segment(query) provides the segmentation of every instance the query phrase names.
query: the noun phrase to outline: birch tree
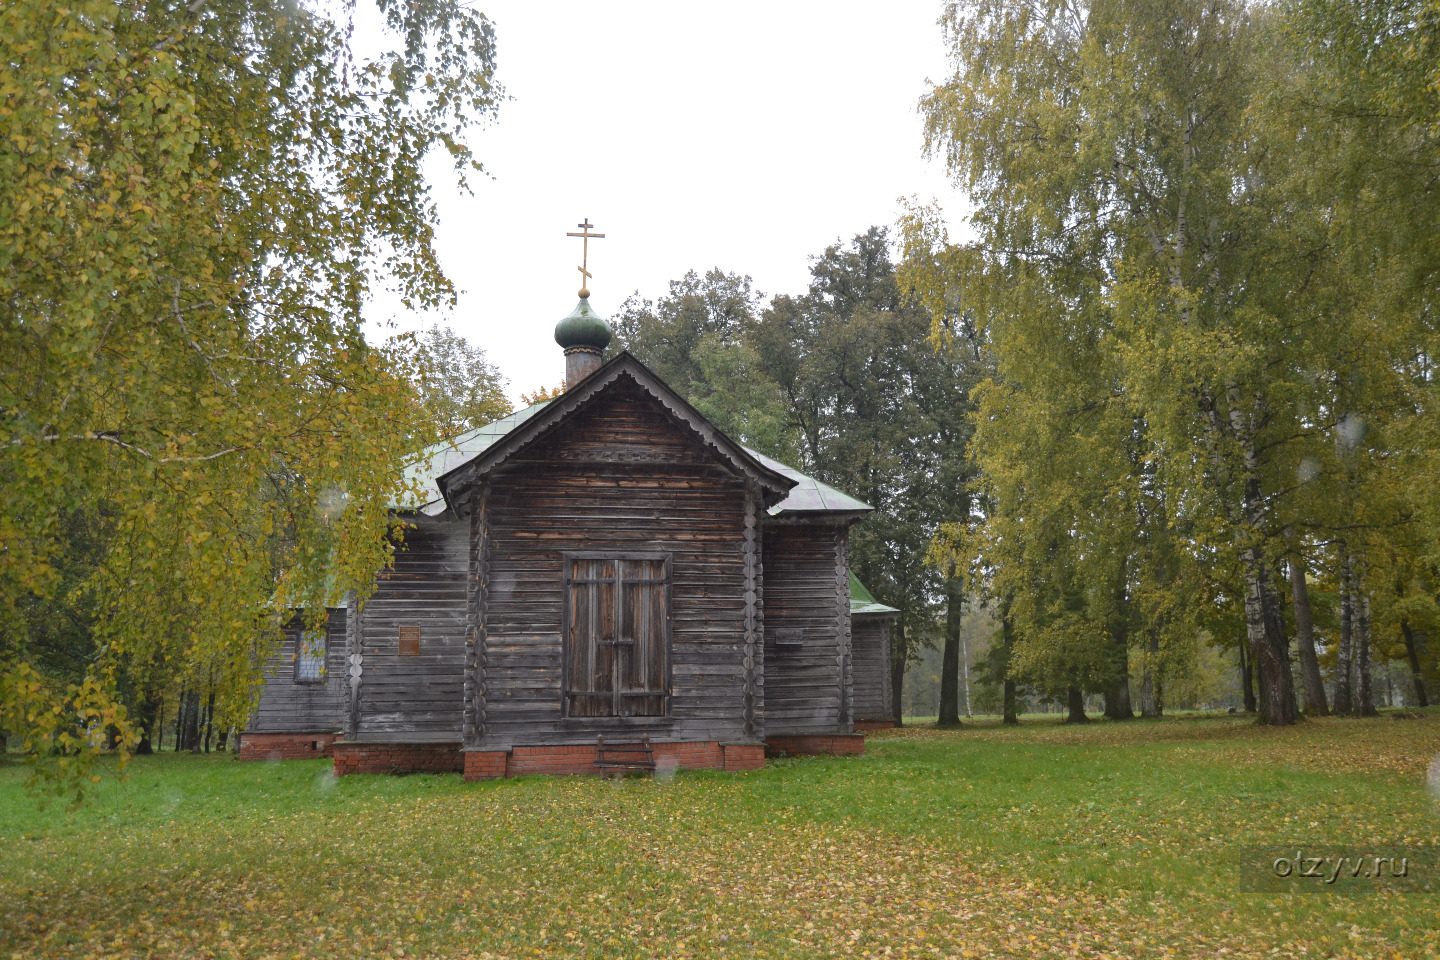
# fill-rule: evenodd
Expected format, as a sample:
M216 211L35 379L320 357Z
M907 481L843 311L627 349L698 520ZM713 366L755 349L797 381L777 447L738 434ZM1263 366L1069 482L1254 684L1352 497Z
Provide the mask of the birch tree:
M1294 487L1303 445L1335 428L1338 410L1315 408L1312 361L1317 340L1326 348L1348 339L1347 319L1319 315L1305 292L1334 263L1318 222L1293 210L1294 131L1261 107L1287 61L1279 55L1273 11L1237 2L1159 0L1089 3L970 0L948 6L944 21L954 72L923 100L928 143L975 202L976 256L950 276L996 332L993 345L1002 368L1014 337L1094 338L1130 410L1143 412L1158 485L1186 534L1192 556L1233 564L1240 580L1248 648L1258 668L1262 721L1281 725L1295 721L1296 701L1274 575L1284 555L1281 508ZM1050 377L1053 367L1029 370L1029 380Z
M110 727L122 748L138 740L137 719L121 697L122 684L144 703L170 678L200 665L233 695L223 711L232 722L247 712L262 663L286 610L303 608L313 620L348 589L364 595L402 533L387 507L401 495L398 467L408 453L437 432L416 400L414 351L366 341L361 308L376 283L389 282L407 306L440 307L454 300L432 245L436 214L422 167L432 152L450 158L461 179L479 167L464 137L495 105L493 30L483 16L455 0L376 1L394 48L366 61L351 51L353 5L82 0L65 4L18 0L0 12L0 113L0 293L6 316L0 331L0 618L0 721L40 769L73 786ZM93 647L74 672L60 677L37 659L24 612L41 602L87 605L94 615ZM67 519L79 513L103 523L103 551L78 587L63 595Z

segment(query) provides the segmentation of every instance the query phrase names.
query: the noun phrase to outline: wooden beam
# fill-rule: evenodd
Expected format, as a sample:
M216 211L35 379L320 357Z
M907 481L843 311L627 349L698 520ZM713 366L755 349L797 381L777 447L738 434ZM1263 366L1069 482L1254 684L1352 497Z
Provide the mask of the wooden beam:
M763 701L763 579L761 563L761 528L758 513L762 495L753 488L747 488L745 501L744 538L742 548L745 568L744 577L745 612L744 617L744 677L745 689L743 710L746 738L755 742L764 738Z
M486 692L487 656L487 621L490 587L490 564L493 545L490 528L491 501L489 484L482 484L470 495L466 623L467 627L466 666L464 693L465 704L462 723L462 742L467 746L476 746L483 735L487 716Z
M843 526L837 528L834 536L835 553L837 629L837 665L840 700L838 722L839 732L848 733L853 731L852 701L853 679L851 640L849 569L847 547L847 528Z

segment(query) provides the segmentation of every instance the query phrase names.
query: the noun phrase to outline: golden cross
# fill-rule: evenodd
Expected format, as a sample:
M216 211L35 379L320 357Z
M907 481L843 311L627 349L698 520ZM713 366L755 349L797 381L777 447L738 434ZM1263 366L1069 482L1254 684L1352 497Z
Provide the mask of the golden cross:
M576 268L582 273L582 286L579 292L580 297L585 298L589 296L589 291L586 285L588 279L592 276L588 270L588 240L592 238L604 238L606 234L593 233L589 232L593 226L586 217L586 221L578 225L583 232L568 232L567 237L582 237L582 265Z

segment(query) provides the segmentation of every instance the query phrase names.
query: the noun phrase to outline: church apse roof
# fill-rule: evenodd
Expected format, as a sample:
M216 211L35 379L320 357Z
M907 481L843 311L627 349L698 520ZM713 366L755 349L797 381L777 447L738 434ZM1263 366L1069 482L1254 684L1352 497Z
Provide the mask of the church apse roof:
M850 574L850 582L851 612L852 616L858 614L899 614L899 609L878 602L875 598L859 579L852 570Z
M759 461L774 470L796 481L788 496L769 510L772 516L784 513L835 512L852 513L870 512L873 508L869 505L848 495L787 465L747 447L747 451Z

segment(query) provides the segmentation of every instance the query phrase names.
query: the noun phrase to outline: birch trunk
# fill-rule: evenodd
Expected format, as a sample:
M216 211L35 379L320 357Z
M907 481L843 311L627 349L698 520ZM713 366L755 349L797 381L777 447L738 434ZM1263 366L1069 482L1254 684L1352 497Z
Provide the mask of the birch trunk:
M1403 618L1400 624L1413 681L1413 687L1416 705L1420 707L1429 707L1427 693L1422 678L1422 673L1419 655L1419 644L1413 630Z
M1253 679L1253 669L1247 654L1247 639L1242 637L1238 645L1243 702L1245 713L1256 713L1256 700Z
M1305 713L1316 716L1327 716L1329 711L1313 637L1313 620L1303 559L1292 557L1288 563L1295 615L1297 642L1305 692L1306 704Z
M955 727L960 725L959 712L960 636L962 624L963 593L959 579L952 568L946 582L946 596L947 600L945 641L943 646L938 723L939 727Z
M1132 720L1135 716L1131 700L1129 680L1129 620L1128 600L1124 575L1125 565L1121 564L1119 581L1115 591L1116 610L1112 624L1112 664L1113 676L1105 691L1105 715L1112 720Z
M1340 636L1337 653L1335 684L1334 712L1342 716L1355 712L1351 678L1352 672L1353 630L1354 617L1353 602L1352 563L1346 545L1341 543L1339 547L1341 568L1340 585Z
M1158 718L1164 713L1158 673L1159 641L1158 631L1152 628L1147 639L1145 663L1142 682L1141 699L1142 716L1149 718Z
M1284 636L1275 629L1279 611L1275 608L1273 596L1266 586L1264 562L1255 547L1247 547L1242 554L1245 583L1245 615L1247 639L1259 680L1258 722L1270 725L1290 725L1296 721L1293 684Z
M897 619L892 649L891 680L893 718L897 728L903 726L903 688L908 656L908 641L903 620Z
M1358 615L1356 634L1357 638L1356 661L1358 676L1358 682L1356 694L1356 712L1358 716L1371 717L1377 715L1373 694L1371 651L1372 647L1370 603L1368 594L1361 585L1358 595L1357 611Z
M1250 423L1236 401L1236 390L1231 386L1229 417L1232 433L1242 446L1246 474L1241 509L1243 539L1240 559L1245 587L1244 607L1247 638L1256 668L1259 690L1258 721L1270 725L1288 725L1296 722L1294 687L1283 623L1275 596L1268 586L1265 560L1258 546L1265 528L1264 500L1259 480L1258 459L1253 442Z
M1002 723L1009 725L1018 725L1017 695L1016 684L1014 680L1008 676L1009 667L1014 644L1013 627L1007 611L1002 617L1002 640L1005 650L1005 660L1007 675L1004 685Z

